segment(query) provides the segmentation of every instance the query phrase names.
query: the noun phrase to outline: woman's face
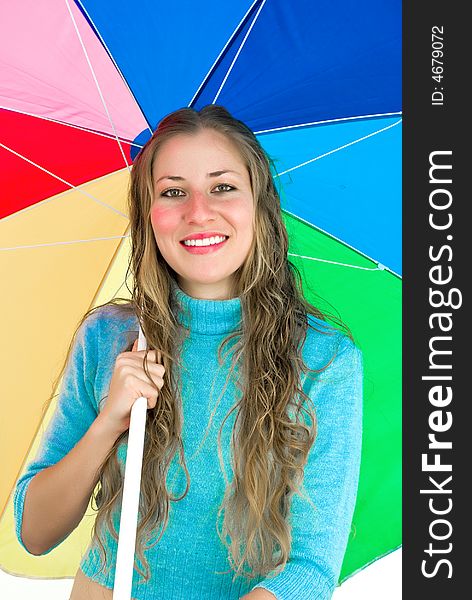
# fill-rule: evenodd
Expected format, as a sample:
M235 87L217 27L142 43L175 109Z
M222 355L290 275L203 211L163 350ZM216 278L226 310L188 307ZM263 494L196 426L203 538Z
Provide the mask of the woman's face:
M247 258L253 239L254 202L248 171L232 143L223 135L211 129L206 129L194 135L179 134L165 142L156 155L153 165L153 177L154 195L150 216L157 245L163 257L171 268L177 273L179 285L184 292L195 298L218 299L229 299L234 274Z

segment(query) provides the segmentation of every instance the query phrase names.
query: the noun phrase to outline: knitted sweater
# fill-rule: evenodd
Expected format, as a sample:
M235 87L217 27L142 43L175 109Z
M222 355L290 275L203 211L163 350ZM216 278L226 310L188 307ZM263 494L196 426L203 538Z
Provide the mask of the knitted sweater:
M336 352L335 360L315 379L305 377L303 388L313 401L317 412L317 437L308 457L302 488L314 502L314 506L297 493L293 496L289 517L292 535L290 558L282 572L249 579L239 576L233 580L227 550L219 538L216 527L218 510L224 495L225 481L218 458L217 435L223 419L240 392L231 379L217 408L203 446L199 449L216 401L225 383L230 357L220 368L217 358L218 346L229 333L241 326L241 304L239 298L224 300L193 299L178 288L174 291L181 308L177 319L191 330L182 348L182 377L183 443L191 484L183 500L171 503L168 525L160 541L145 551L152 577L144 584L138 571L134 572L132 596L137 600L236 600L256 587L262 587L273 593L278 600L318 600L330 598L337 583L350 530L356 495L360 460L362 421L362 353L345 335L327 330L321 321L309 315L309 321L317 330L309 327L302 351L304 361L312 369L323 367ZM60 460L81 439L96 417L107 394L116 357L137 337L138 323L136 317L120 318L113 307L105 307L88 317L80 329L66 368L54 416L43 437L36 458L29 463L17 483L14 499L17 538L21 544L21 523L27 487L36 473ZM85 574L108 588L113 587L117 543L107 530L107 545L111 558L109 575L98 573L100 566L98 549L91 544L82 559L81 567ZM234 412L222 428L222 452L227 478L232 476L230 446ZM185 476L175 456L167 480L177 497L185 490ZM126 443L122 443L118 453L121 465L126 454ZM119 511L114 516L115 528L119 529Z

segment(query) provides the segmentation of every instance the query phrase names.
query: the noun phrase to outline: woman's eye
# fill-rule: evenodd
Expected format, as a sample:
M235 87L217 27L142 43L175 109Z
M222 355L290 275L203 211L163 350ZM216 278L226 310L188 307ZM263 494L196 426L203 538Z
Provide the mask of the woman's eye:
M215 189L223 187L228 188L230 189L219 190L224 192L228 191L231 191L235 189L234 187L228 184L218 184Z
M161 196L172 198L176 198L180 197L185 194L180 189L176 188L171 188L161 193ZM234 187L228 184L219 184L214 188L218 192L227 192L231 191L235 189Z
M182 191L176 188L171 188L173 189L169 189L161 193L161 196L170 197L179 197L179 194L169 194L169 192L180 192Z

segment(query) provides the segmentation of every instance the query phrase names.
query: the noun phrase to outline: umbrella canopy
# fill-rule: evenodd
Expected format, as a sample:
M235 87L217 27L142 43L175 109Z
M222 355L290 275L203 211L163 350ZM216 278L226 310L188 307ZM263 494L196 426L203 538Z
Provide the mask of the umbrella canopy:
M113 6L96 0L48 0L40 3L24 0L4 8L0 28L0 53L3 71L0 86L1 278L7 285L2 298L2 383L3 412L0 448L5 460L1 482L0 565L13 573L46 577L73 576L90 538L92 511L67 540L45 557L30 557L14 539L11 492L26 462L33 456L54 404L44 418L42 410L79 318L92 306L127 293L124 281L129 251L126 194L131 160L165 114L186 105L198 109L209 103L221 104L253 130L276 165L275 178L290 239L290 259L301 271L307 298L323 309L334 306L350 327L364 355L365 375L364 436L359 494L341 580L401 544L401 278L401 117L401 6L399 2L284 2L280 0L216 2L113 2Z

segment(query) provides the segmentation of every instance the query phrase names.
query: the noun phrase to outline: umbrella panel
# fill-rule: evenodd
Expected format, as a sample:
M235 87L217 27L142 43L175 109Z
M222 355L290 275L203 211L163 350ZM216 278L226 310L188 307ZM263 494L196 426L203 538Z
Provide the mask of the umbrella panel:
M128 225L128 220L125 213L126 186L129 175L127 169L56 196L0 221L0 234L3 250L0 254L0 276L9 292L4 294L1 327L5 341L0 350L0 360L4 368L1 380L1 397L10 401L4 403L0 439L0 451L6 458L0 483L0 510L2 511L41 420L43 404L52 392L52 383L58 372L77 322L90 306L100 287Z

